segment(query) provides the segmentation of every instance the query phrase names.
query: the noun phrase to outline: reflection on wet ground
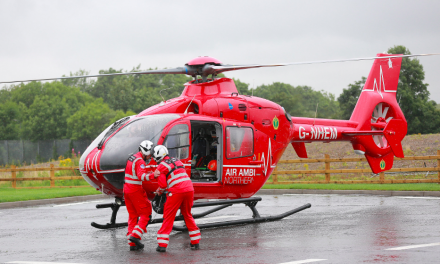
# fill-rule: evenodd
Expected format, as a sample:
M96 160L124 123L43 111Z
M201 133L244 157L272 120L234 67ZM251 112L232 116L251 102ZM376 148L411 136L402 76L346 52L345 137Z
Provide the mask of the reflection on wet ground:
M5 209L0 211L0 263L19 261L83 263L145 263L149 262L170 263L360 263L437 263L440 250L440 226L438 220L440 213L440 199L404 199L398 197L365 196L357 195L263 195L263 200L256 206L262 216L278 214L310 202L312 207L280 221L274 222L202 230L201 250L195 251L190 250L188 233L173 232L170 237L170 244L167 253L157 253L155 240L160 224L150 225L144 238L145 250L137 252L130 252L126 243L126 228L111 230L99 230L90 226L90 222L107 223L110 218L110 209L94 209L97 202L72 204L61 206L52 205L28 208ZM252 212L243 205L235 205L196 221L201 222L227 221L239 218L249 218ZM118 217L118 222L126 222L128 216L125 209L121 208ZM388 250L400 247L409 247L399 250ZM204 209L195 208L194 214Z

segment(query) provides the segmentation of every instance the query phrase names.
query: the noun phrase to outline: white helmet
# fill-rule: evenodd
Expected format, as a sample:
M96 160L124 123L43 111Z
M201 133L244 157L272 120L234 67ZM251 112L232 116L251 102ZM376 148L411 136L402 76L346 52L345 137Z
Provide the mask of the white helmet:
M168 151L166 147L162 145L157 145L159 146L155 146L153 150L153 154L152 154L155 161L158 163L166 156L168 155Z
M146 156L151 155L152 155L152 151L153 147L154 144L150 141L149 140L145 140L141 142L139 146L139 150L142 154Z

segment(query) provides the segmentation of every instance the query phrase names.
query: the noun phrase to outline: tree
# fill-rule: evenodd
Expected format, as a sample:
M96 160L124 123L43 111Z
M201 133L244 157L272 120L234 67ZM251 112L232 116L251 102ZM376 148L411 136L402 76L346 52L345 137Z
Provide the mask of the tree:
M73 79L61 79L61 81L65 86L76 87L80 88L82 92L90 92L90 91L96 82L95 80L88 78L77 78ZM70 72L70 77L75 76L85 76L90 74L90 72L82 69L80 69L80 70L74 73ZM66 77L64 74L62 77Z
M238 79L233 78L234 82L239 93L239 94L246 95L252 95L252 90L249 89L249 84L247 83L242 82Z
M61 139L66 137L66 122L68 106L61 98L55 96L51 97L47 95L40 95L35 97L35 100L26 112L23 124L23 137L34 141L38 140Z
M86 105L67 119L68 137L73 140L84 139L93 139L97 137L101 132L116 121L124 117L128 116L135 115L135 113L130 111L124 112L120 110L117 111L111 110L109 106L105 103L104 103L102 98L98 98L91 102L86 103Z
M316 91L308 86L299 86L295 87L289 84L277 82L270 85L262 85L257 87L254 91L253 95L264 98L274 102L284 107L286 111L293 116L310 117L314 117L315 115L317 103L319 104L317 117L322 118L339 118L339 106L334 95L321 91Z
M114 115L114 112L112 112L107 104L103 102L103 98L99 98L91 102L86 103L85 106L71 116L67 118L68 135L72 140L87 139L92 139L97 137L104 129L104 127Z
M397 94L397 99L408 123L408 134L421 133L429 133L440 132L440 123L438 123L440 118L440 112L436 111L434 103L428 103L430 94L427 88L429 84L423 83L425 74L422 66L417 58L402 58L401 72L400 73ZM407 55L411 54L407 48L403 46L394 46L388 50L388 53L393 54L402 54Z
M15 103L11 101L7 101L4 103L0 104L0 140L15 140L20 139L20 110L19 106Z
M347 89L344 88L343 91L337 100L338 100L341 112L341 118L346 120L350 119L352 113L355 107L362 90L366 81L366 77L362 77L361 81L357 81L353 84L349 84Z

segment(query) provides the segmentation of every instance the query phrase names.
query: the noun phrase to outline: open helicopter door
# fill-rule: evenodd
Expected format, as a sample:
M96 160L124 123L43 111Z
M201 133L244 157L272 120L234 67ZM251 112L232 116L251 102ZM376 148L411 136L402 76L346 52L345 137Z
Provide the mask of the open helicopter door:
M199 182L203 183L212 182L220 182L222 175L222 157L223 153L222 144L222 133L223 135L222 127L219 122L203 120L191 120L191 169L188 175L191 175L192 182Z

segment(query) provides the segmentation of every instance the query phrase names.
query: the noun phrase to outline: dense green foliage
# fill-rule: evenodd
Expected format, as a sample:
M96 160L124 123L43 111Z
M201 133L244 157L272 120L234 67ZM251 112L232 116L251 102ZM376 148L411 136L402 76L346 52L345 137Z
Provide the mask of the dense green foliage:
M26 139L31 140L64 139L93 139L103 130L117 120L126 116L134 115L163 100L179 96L182 92L185 83L193 79L185 75L158 75L136 74L99 77L95 80L90 78L64 79L60 81L42 83L36 82L14 85L0 89L0 140ZM336 100L334 95L324 91L317 91L308 86L295 86L278 82L249 89L249 84L236 79L235 84L240 94L258 96L280 104L291 116L314 117L316 112L318 118L349 119L365 82L366 78L362 77L360 81L350 84ZM433 101L429 101L429 93L425 84L423 67L417 59L403 58L397 98L407 119L409 133L440 133L440 107ZM389 53L411 54L404 46L397 46L388 50ZM100 74L123 73L123 71L110 68L99 72ZM90 75L84 69L69 75L79 76ZM142 71L138 65L131 72Z
M423 67L417 58L403 58L400 73L397 93L396 97L408 123L408 134L423 133L440 133L440 112L436 102L428 99L430 94L427 88L428 84L424 83L424 72ZM366 80L363 76L361 80L349 85L338 98L343 119L349 119ZM404 46L396 46L386 51L390 54L403 54L408 55L412 53Z

